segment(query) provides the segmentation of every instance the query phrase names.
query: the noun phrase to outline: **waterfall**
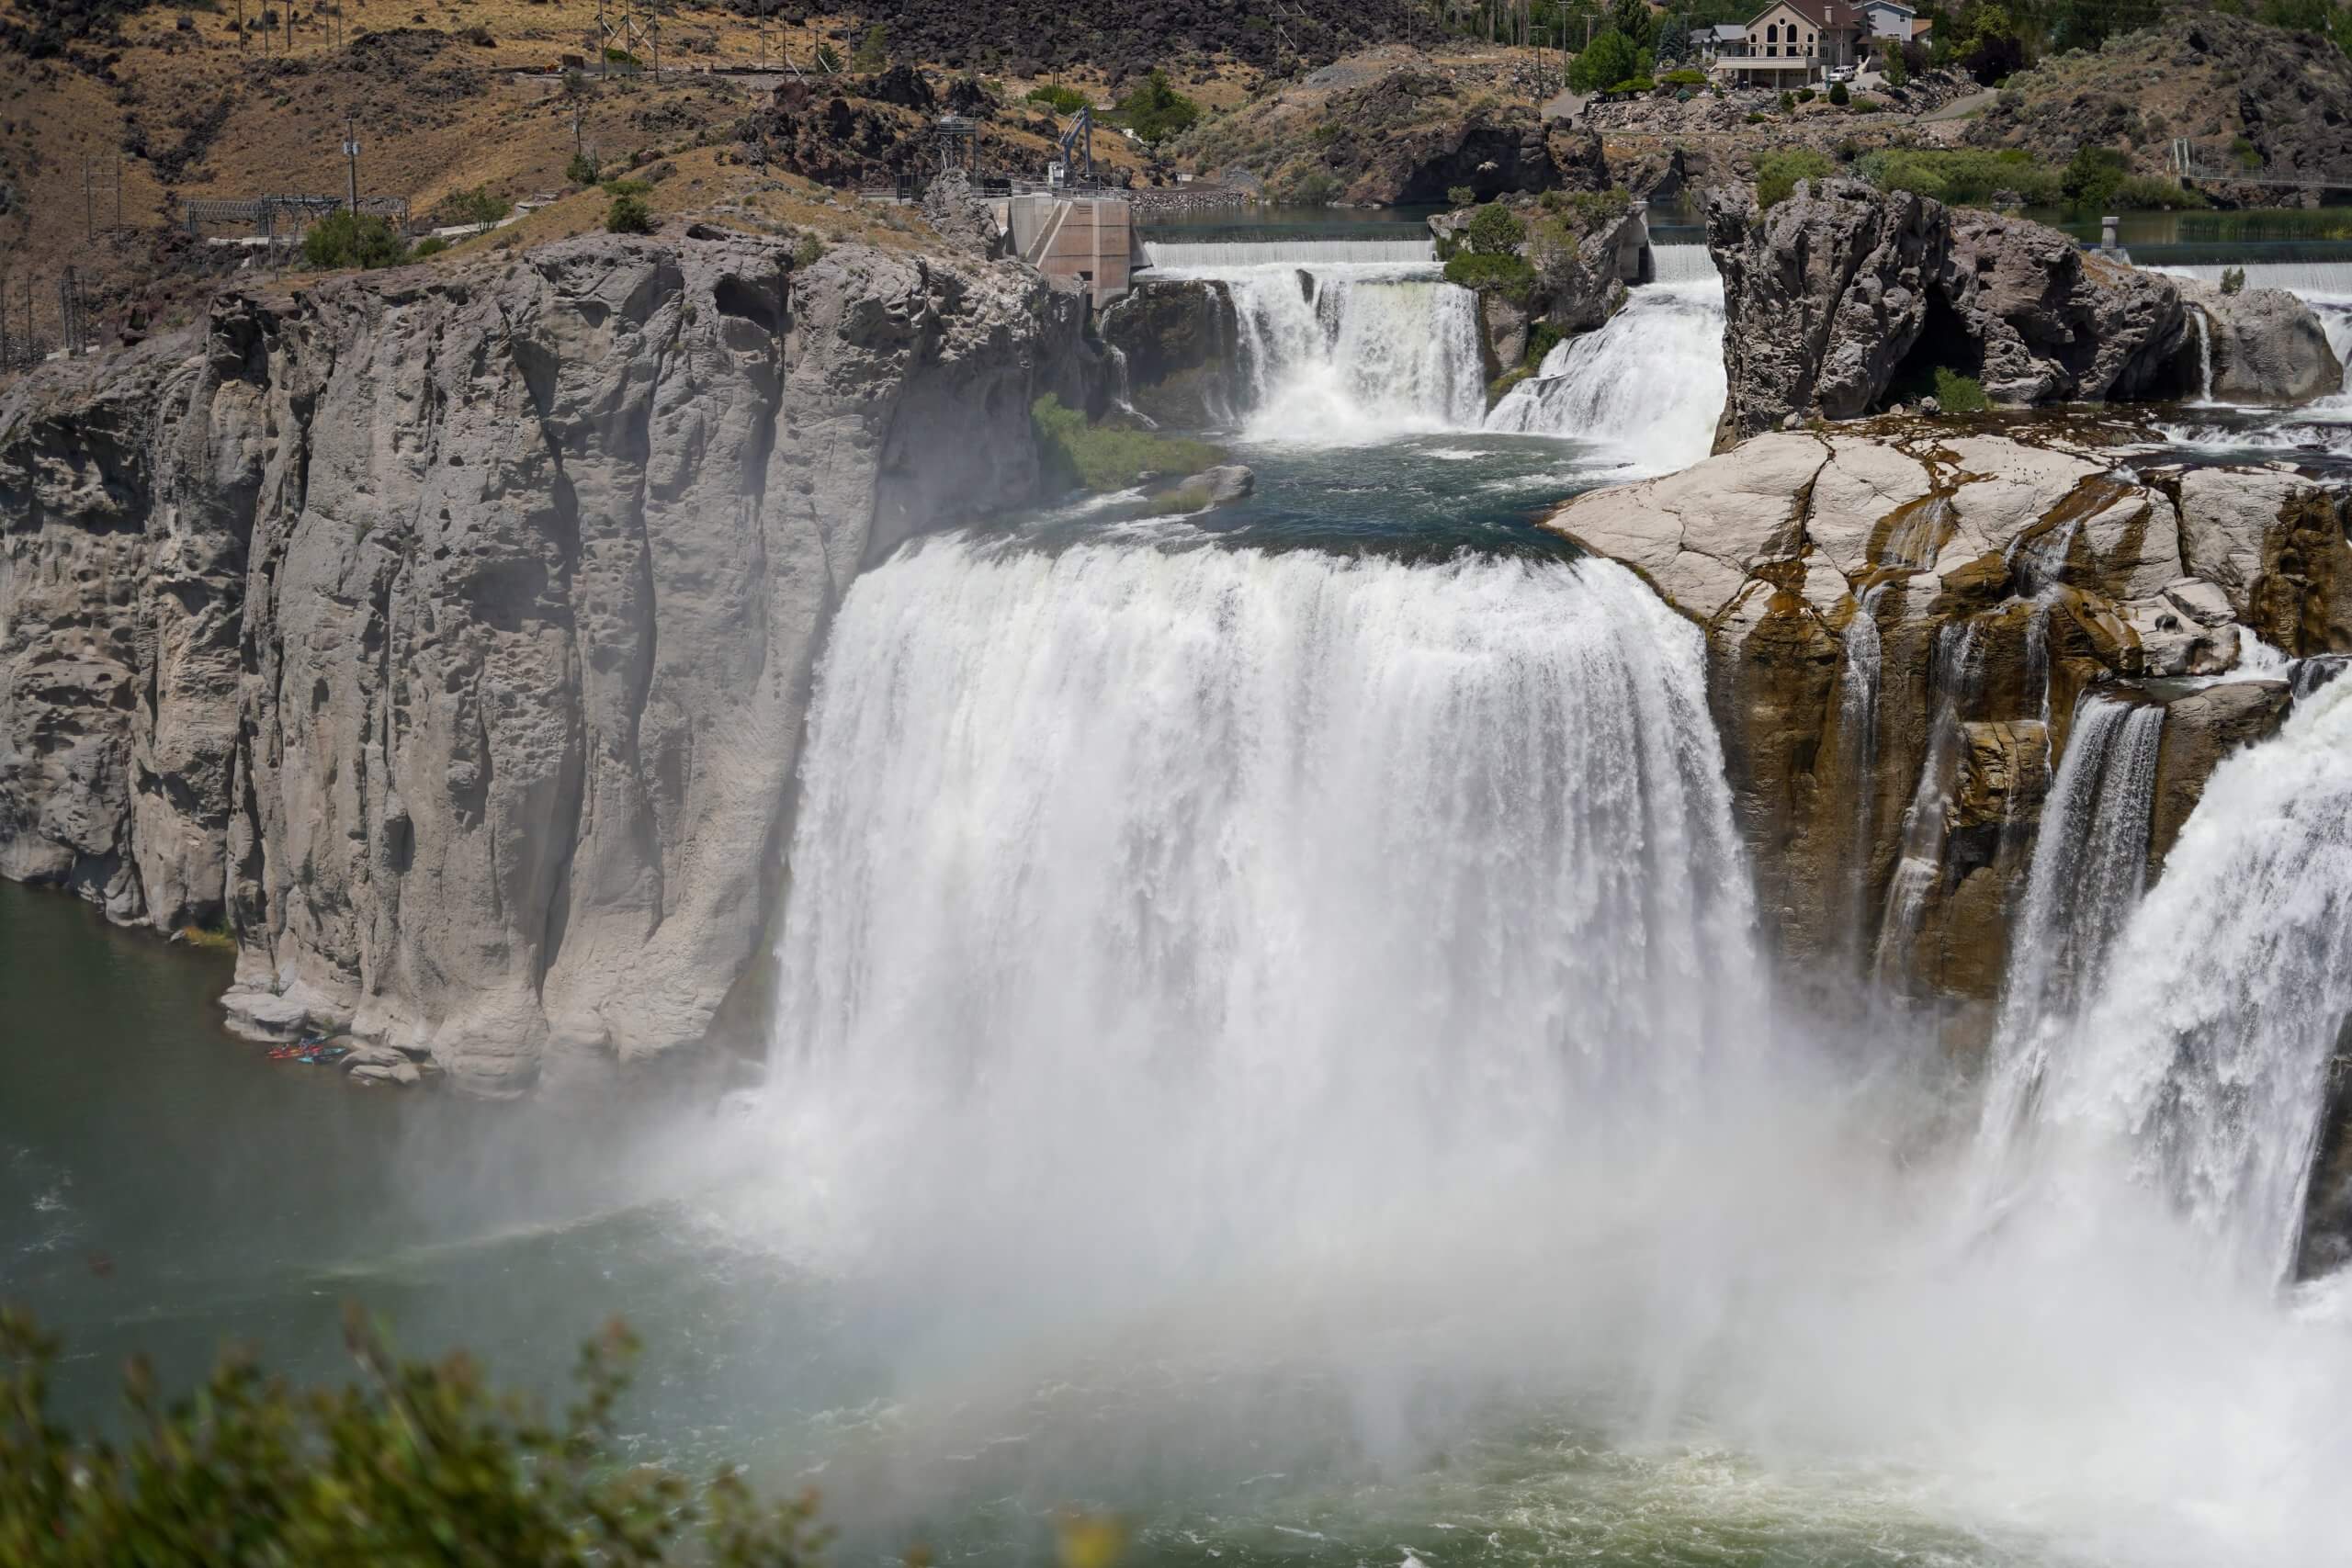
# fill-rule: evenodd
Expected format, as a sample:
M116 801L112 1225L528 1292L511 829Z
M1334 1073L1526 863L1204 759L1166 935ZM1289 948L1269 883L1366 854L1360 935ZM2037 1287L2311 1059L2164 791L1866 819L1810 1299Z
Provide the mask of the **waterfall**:
M1708 456L1727 392L1722 349L1724 295L1719 279L1700 282L1654 285L1634 289L1625 307L1600 329L1562 343L1547 355L1536 376L1513 388L1486 417L1486 427L1491 431L1571 436L1624 448L1640 465L1672 471Z
M1423 231L1412 238L1316 240L1270 239L1249 241L1146 241L1145 248L1152 267L1166 269L1230 268L1278 265L1312 267L1337 265L1430 265L1435 261L1435 239Z
M951 536L926 540L857 579L840 613L814 695L782 939L775 1100L813 1167L795 1189L887 1206L853 1229L874 1244L1048 1251L1066 1262L1100 1245L1189 1284L1251 1242L1311 1248L1468 1170L1505 1172L1700 1092L1754 1034L1762 1009L1750 952L1751 897L1705 694L1700 633L1614 563L1463 557L1437 568L1317 553L1076 545L1057 555Z
M1981 681L1978 628L1974 622L1957 622L1939 627L1930 662L1929 694L1932 705L1928 746L1902 826L1898 858L1887 892L1876 948L1875 969L1881 984L1891 985L1902 979L1924 914L1928 894L1942 874L1950 813L1965 736L1960 715Z
M1848 874L1847 927L1857 960L1863 951L1862 935L1866 926L1868 884L1875 827L1876 770L1878 756L1878 715L1883 649L1876 614L1890 584L1881 581L1865 590L1844 629L1844 658L1840 674L1838 730L1842 765L1840 775L1853 794L1854 833Z
M2072 1027L2086 984L2097 978L2117 934L2139 902L2144 881L2164 708L2086 692L2078 701L2056 778L2044 810L2013 942L1985 1104L1984 1122L1991 1137L2005 1138L2032 1102L2055 1044Z
M1720 275L1708 248L1703 244L1654 244L1651 249L1655 278L1657 283L1671 284L1713 281L1720 285Z
M1250 409L1247 430L1255 438L1311 445L1361 445L1408 432L1476 427L1486 404L1476 297L1427 273L1392 267L1324 267L1309 270L1288 265L1239 268L1219 273L1231 291L1240 332L1239 355Z
M2244 272L2247 289L2278 288L2305 296L2316 295L2352 299L2352 261L2319 262L2253 262L2242 264L2164 265L2147 270L2218 284L2226 271L2233 267Z
M2188 311L2194 326L2199 354L2199 378L2197 403L2209 405L2213 400L2213 362L2210 325L2207 314L2201 307L2191 306Z
M2295 1256L2329 1057L2352 1001L2352 683L2335 682L2300 704L2278 736L2224 760L2168 856L2163 877L2130 916L2099 970L2080 1021L2041 1068L2042 1091L2027 1122L2038 1139L2079 1150L2076 1158L2095 1168L2115 1150L2132 1174L2165 1190L2211 1235L2222 1261L2260 1283L2283 1280ZM2143 746L2128 729L2119 739Z

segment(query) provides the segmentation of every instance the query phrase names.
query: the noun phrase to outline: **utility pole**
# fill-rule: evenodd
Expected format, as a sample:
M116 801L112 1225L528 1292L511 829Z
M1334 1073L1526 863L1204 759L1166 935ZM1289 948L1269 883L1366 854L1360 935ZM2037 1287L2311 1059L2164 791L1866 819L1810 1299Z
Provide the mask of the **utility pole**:
M94 205L92 184L92 160L85 153L85 242L94 240L95 231Z
M122 164L120 152L117 151L114 161L114 224L119 230L122 223L121 197L121 184Z
M358 214L358 195L356 171L356 161L360 148L356 136L353 116L347 115L343 150L347 159L348 190L349 208L356 220Z
M605 0L597 0L598 37L598 74L600 82L605 78L609 70L610 28L605 19Z
M244 8L244 0L237 0L237 9L236 27L240 50L243 51L248 46L248 41Z

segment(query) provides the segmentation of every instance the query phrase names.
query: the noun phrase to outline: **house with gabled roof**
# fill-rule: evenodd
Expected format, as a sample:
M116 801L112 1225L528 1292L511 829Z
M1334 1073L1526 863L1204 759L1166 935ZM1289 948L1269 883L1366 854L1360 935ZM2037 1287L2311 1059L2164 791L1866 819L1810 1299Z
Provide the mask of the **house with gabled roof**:
M1863 24L1860 12L1843 0L1776 0L1744 26L1745 48L1740 55L1720 57L1713 68L1718 76L1735 85L1785 89L1817 82L1830 70L1856 64Z

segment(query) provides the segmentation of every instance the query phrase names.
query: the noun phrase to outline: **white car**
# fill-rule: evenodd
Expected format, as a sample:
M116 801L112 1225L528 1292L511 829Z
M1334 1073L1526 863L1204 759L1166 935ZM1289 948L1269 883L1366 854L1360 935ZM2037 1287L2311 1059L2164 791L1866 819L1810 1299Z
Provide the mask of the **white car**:
M1844 83L1852 81L1857 73L1857 68L1853 66L1842 66L1828 70L1826 75L1826 80L1830 83Z

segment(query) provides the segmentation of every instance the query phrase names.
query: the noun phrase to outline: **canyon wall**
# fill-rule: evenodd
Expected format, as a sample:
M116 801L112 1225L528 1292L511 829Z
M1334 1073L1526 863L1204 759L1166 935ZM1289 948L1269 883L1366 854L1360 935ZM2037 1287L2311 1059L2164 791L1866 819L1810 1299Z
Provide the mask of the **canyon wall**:
M818 644L854 573L911 532L1032 499L1038 478L1028 407L1045 390L1092 402L1102 381L1079 299L1021 267L842 247L797 269L774 243L695 228L679 239L582 238L458 272L421 269L220 300L199 327L113 358L48 367L0 398L0 875L66 886L125 924L225 926L239 945L232 1023L260 1036L341 1027L434 1058L479 1088L518 1086L571 1048L635 1056L702 1038L762 938Z

